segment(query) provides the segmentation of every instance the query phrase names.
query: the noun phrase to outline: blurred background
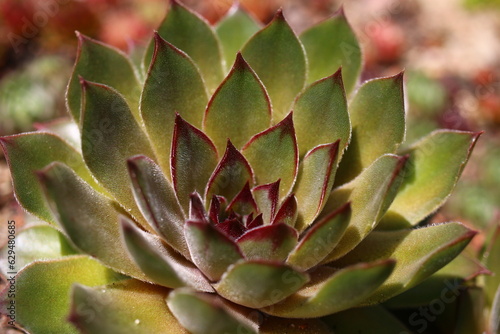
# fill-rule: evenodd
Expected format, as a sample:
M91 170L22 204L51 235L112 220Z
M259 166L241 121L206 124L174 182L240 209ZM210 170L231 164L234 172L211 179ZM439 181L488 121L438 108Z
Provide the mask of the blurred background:
M264 24L270 21L278 8L282 7L288 20L297 33L337 11L342 4L346 15L361 43L365 61L362 79L395 74L405 69L408 119L407 138L408 143L437 128L477 131L484 131L459 184L445 207L434 217L433 221L458 220L484 231L500 222L500 0L308 0L241 0L240 4ZM64 94L76 53L75 30L119 48L137 58L138 49L147 43L151 33L160 23L168 8L168 0L0 0L0 135L7 135L35 129L42 123L66 117ZM0 151L0 223L16 217L19 226L26 216L16 204L13 196L9 172L4 158ZM180 0L215 24L232 6L231 0ZM6 236L0 234L0 247L4 244ZM473 239L479 244L481 237Z

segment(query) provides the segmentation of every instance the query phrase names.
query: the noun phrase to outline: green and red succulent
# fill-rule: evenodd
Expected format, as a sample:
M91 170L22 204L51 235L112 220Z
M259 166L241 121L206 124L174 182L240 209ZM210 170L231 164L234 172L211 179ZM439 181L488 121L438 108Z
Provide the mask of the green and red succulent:
M441 129L400 151L405 135L403 74L371 80L357 86L362 61L359 45L342 11L297 36L279 11L269 25L262 27L243 11L235 9L213 27L175 0L145 53L143 67L137 69L124 53L79 34L79 51L67 92L67 106L73 121L39 131L0 138L11 169L15 193L21 206L44 222L21 230L16 237L15 299L9 298L9 285L1 297L2 313L12 315L8 308L14 303L16 324L31 333L347 333L368 328L371 333L399 333L409 329L391 312L415 297L396 299L403 293L411 293L431 279L466 278L466 273L478 273L476 264L459 255L476 233L457 222L426 226L426 219L442 205L457 182L479 134ZM13 271L4 257L2 268L6 273ZM426 288L420 299L434 295Z

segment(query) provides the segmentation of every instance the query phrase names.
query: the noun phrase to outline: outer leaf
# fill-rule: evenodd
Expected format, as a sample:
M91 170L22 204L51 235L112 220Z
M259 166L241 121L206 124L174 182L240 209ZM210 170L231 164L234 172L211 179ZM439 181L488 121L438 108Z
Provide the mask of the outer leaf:
M190 262L180 256L168 247L164 246L159 238L154 235L142 231L132 222L122 216L121 218L121 229L125 244L133 260L153 282L171 288L175 288L185 286L190 286L202 291L213 292L212 288L207 280L199 270Z
M214 285L217 292L223 297L238 304L253 308L259 308L268 306L279 302L299 290L309 279L308 275L296 271L287 265L254 261L243 261L234 265L225 273L220 282Z
M177 116L175 126L172 147L171 165L172 181L179 200L185 212L187 212L189 207L189 195L194 192L202 193L205 191L207 183L218 162L217 151L211 140L201 131L190 125L179 116Z
M226 78L219 86L210 100L206 110L203 122L203 127L205 131L214 142L218 150L222 152L224 148L229 137L236 147L240 148L249 140L252 135L264 130L270 125L271 119L271 105L266 90L255 73L243 58L239 52L233 67Z
M227 67L234 62L237 53L248 39L260 29L260 24L251 17L246 11L242 10L238 5L228 11L230 12L226 16L219 21L216 27L216 32L221 44L225 61Z
M340 138L340 150L343 151L346 147L349 141L351 134L351 126L349 116L347 109L347 104L341 72L339 69L333 75L315 82L308 87L296 100L293 109L295 114L293 114L300 156L304 156L306 152L318 145L334 142Z
M315 318L331 314L357 306L375 291L390 275L394 268L394 261L389 260L366 264L367 263L352 266L336 271L332 268L326 267L322 267L312 273L310 282L295 294L291 296L281 303L272 306L263 310L263 311L277 316L289 318Z
M140 334L160 333L183 334L188 333L176 320L168 308L164 301L168 293L167 289L134 280L128 280L98 288L92 288L78 284L73 287L71 314L69 319L79 330L83 334L105 333L110 334L135 333Z
M166 179L158 166L151 160L144 156L136 156L128 160L128 168L130 175L134 197L139 208L149 224L168 244L189 259L189 251L186 243L184 239L184 222L185 218L172 187Z
M225 235L209 224L193 221L188 221L185 226L185 234L193 262L210 280L217 281L231 264L232 264L243 258L237 245L233 242Z
M122 278L120 275L101 265L96 261L86 256L75 256L44 262L35 262L22 269L15 278L16 286L16 297L14 301L16 309L16 322L20 324L31 333L78 333L66 320L70 304L69 291L73 283L79 283L91 286L101 285L116 281ZM0 296L0 309L3 314L9 314L7 308L10 304L7 287Z
M205 86L197 67L186 54L164 40L157 34L155 34L155 50L142 93L140 105L141 115L145 126L159 162L166 175L170 176L170 154L174 122L177 112L189 122L201 128L203 115L208 99Z
M330 196L323 212L330 212L338 208L344 203L351 202L352 214L347 228L344 235L338 245L323 262L328 262L338 258L346 254L351 250L372 231L385 213L396 195L400 185L403 179L402 174L408 157L400 157L393 155L384 155L377 160L353 181L333 191Z
M40 131L53 133L65 140L74 148L81 153L81 140L80 131L78 125L72 120L62 118L58 119L44 123L34 123L33 126L37 131Z
M356 84L361 68L361 52L359 44L355 35L346 18L342 9L330 18L310 28L302 33L300 37L306 51L308 60L309 76L308 81L312 82L330 75L342 66L342 72L347 93L351 92Z
M272 224L280 223L284 223L294 228L297 218L298 214L298 207L296 198L294 194L292 194L285 199L281 205L272 222Z
M73 71L66 94L67 107L76 122L80 122L80 111L82 95L79 78L83 77L90 81L101 83L112 87L124 95L131 107L132 113L139 121L138 101L140 93L139 81L134 68L129 58L121 51L77 33L79 43L77 57Z
M500 285L499 285L496 291L494 299L492 305L489 324L490 329L492 333L496 333L500 332Z
M277 121L281 120L288 112L295 97L302 89L305 83L306 75L306 60L302 45L286 21L281 11L278 11L275 17L268 26L258 32L247 42L242 51L243 55L250 65L255 71L264 84L271 99L273 107L273 119Z
M243 188L247 182L253 183L253 173L250 166L244 157L233 145L230 141L228 141L226 150L224 155L211 176L208 182L205 195L205 200L210 199L215 195L219 195L223 196L227 199L231 199L237 195Z
M127 168L127 159L135 155L144 154L150 157L155 157L146 136L137 122L132 116L126 102L120 94L112 88L103 85L82 81L83 96L82 109L82 148L83 156L87 165L94 175L132 215L138 219L143 219L135 203L129 184L129 176ZM143 227L149 228L144 222Z
M188 9L176 0L173 0L169 11L165 19L161 24L158 30L159 35L166 40L189 55L198 66L210 92L213 92L222 80L223 76L221 52L218 39L209 24L201 17ZM154 49L151 44L145 58L145 65L149 64Z
M318 146L307 153L301 164L301 168L295 188L295 194L298 204L298 218L296 226L299 230L302 230L312 223L321 211L331 191L334 182L338 159L339 141L334 143Z
M346 334L373 333L411 333L409 329L404 326L403 323L387 310L380 306L370 306L372 307L353 308L324 318L324 321L339 333Z
M446 223L413 230L385 231L374 231L360 244L340 260L333 262L335 266L343 266L361 262L377 260L392 259L396 260L396 266L391 276L364 304L380 303L416 285L454 259L465 247L476 233L457 223Z
M331 253L341 239L350 221L351 213L351 204L347 203L321 220L313 224L310 229L305 232L299 243L290 254L287 260L287 263L299 269L304 271L308 270L322 261L325 257Z
M495 298L499 299L500 297L496 296L500 293L498 291L500 288L500 222L498 222L492 236L491 240L487 246L486 251L483 255L483 261L487 267L495 274L493 275L484 277L484 287L486 294L488 304L493 306ZM500 305L495 306L500 308ZM500 299L499 301L496 303L500 303ZM497 325L500 326L500 323Z
M441 206L446 201L458 180L466 164L480 133L461 132L441 130L434 132L417 143L406 152L410 155L404 181L399 192L389 210L387 220L395 216L414 225L418 223Z
M349 104L349 111L352 127L352 136L351 141L340 166L335 185L340 185L351 180L380 156L387 153L394 153L404 139L405 133L405 115L403 89L403 72L395 76L368 81L362 85Z
M280 224L268 225L255 228L245 233L236 241L246 259L257 260L265 260L281 262L285 260L290 252L295 246L297 244L298 234L293 228L285 224L281 223Z
M268 129L256 135L243 147L242 152L249 162L255 174L257 184L262 184L274 182L279 179L281 179L280 199L288 195L294 185L298 170L299 157L297 143L293 123L292 112L288 116L275 126Z
M77 172L76 173L92 186L102 192L102 188L96 184L85 164L81 156L78 152L59 137L50 133L36 132L10 136L0 138L0 143L6 156L10 169L13 181L13 186L16 197L20 204L29 212L41 219L54 224L55 220L43 197L43 193L39 183L34 172L41 169L53 161L60 161L65 163Z
M209 334L232 333L243 333L254 334L258 332L256 326L247 319L237 316L233 310L228 308L223 302L212 295L199 293L184 289L179 289L171 292L167 300L167 304L172 312L181 324L193 334Z
M15 257L15 263L13 268L9 266L8 260L13 258L9 258L9 247L5 246L0 251L0 268L5 275L10 272L16 272L28 264L37 260L59 259L64 256L76 254L75 250L68 242L66 237L61 233L51 226L39 225L35 225L22 230L17 233L15 239L15 247L14 251Z
M58 162L54 162L41 172L37 173L45 189L46 197L53 212L65 233L78 249L97 258L106 265L122 273L141 279L145 279L144 274L129 258L121 242L118 221L118 212L115 203L99 194L81 179L68 167Z
M259 211L262 215L264 224L270 224L276 213L279 201L279 192L280 178L276 182L269 184L262 185L255 187L252 191L253 197L255 198Z

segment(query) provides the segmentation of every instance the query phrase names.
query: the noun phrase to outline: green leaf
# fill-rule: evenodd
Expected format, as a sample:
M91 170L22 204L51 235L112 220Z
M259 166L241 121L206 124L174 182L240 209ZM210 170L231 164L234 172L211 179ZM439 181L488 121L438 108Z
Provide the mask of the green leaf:
M67 322L67 318L70 304L69 292L72 284L79 283L91 286L103 285L122 279L122 276L103 266L96 261L86 256L72 256L61 259L42 262L38 261L30 264L22 269L15 278L16 286L16 294L15 299L8 298L8 290L4 290L0 296L0 309L2 314L9 314L7 309L13 300L15 302L16 322L31 333L77 333L76 329Z
M381 333L411 333L409 329L404 326L403 323L387 310L380 306L370 306L372 307L354 308L323 318L326 323L339 334Z
M136 155L143 154L152 158L154 156L147 137L131 114L127 103L119 93L110 87L82 80L83 97L82 108L82 148L83 156L88 167L99 182L110 191L120 204L136 218L145 228L151 229L145 222L135 202L129 184L130 180L127 168L127 159Z
M164 246L158 237L141 230L132 222L122 216L121 219L121 229L126 247L134 261L153 282L171 288L175 288L185 286L190 286L201 291L213 292L213 289L207 280L199 270L190 262L168 247Z
M172 182L178 198L185 212L189 211L189 195L195 191L201 194L205 192L207 183L218 162L217 150L211 140L202 132L185 121L179 116L176 117L172 147L171 164Z
M489 326L492 333L499 333L500 331L500 284L497 288L494 299L493 300L489 322Z
M222 58L218 39L210 25L201 17L187 8L176 0L172 0L170 9L166 17L158 29L159 35L164 39L189 55L199 68L210 92L213 92L223 79ZM145 66L150 63L153 52L152 42L146 53L145 60Z
M142 93L140 104L141 116L161 167L166 175L170 178L170 152L175 119L178 112L189 122L197 127L201 127L202 121L208 98L205 86L198 69L191 59L183 52L164 40L156 32L154 36L155 44L155 50Z
M321 211L329 195L333 185L337 166L339 145L339 140L331 144L320 145L309 151L301 162L300 169L295 189L295 194L298 204L298 219L296 225L297 229L302 230L311 224Z
M82 178L93 187L99 191L103 191L101 187L97 185L79 153L58 136L49 133L37 132L29 133L4 137L0 138L0 143L6 156L10 169L13 181L14 192L18 201L26 210L42 220L54 224L55 220L43 197L43 193L34 172L43 168L50 163L54 161L59 161L64 163L71 167Z
M23 229L16 234L15 241L7 243L0 251L0 267L4 274L8 272L16 272L28 264L37 260L41 260L58 259L68 255L76 254L76 252L68 242L66 237L52 226L40 225L35 225ZM14 269L9 268L9 250L14 250L15 256L15 260ZM15 246L13 249L8 246Z
M290 252L295 246L297 244L298 234L292 227L283 223L279 223L280 224L267 225L255 228L248 231L239 238L236 241L246 259L255 260L264 260L281 262L285 260Z
M349 105L349 111L352 127L352 134L351 141L341 162L337 176L336 185L341 185L353 179L364 169L383 154L394 153L405 138L405 114L403 90L403 71L400 74L390 77L371 80L364 83L353 97Z
M496 225L491 239L487 246L486 251L483 255L483 262L489 270L490 269L495 275L484 277L484 287L487 298L488 305L492 305L494 302L494 300L498 294L498 290L500 287L500 222L496 224ZM497 307L500 307L498 304Z
M81 154L81 140L80 131L78 125L73 120L69 119L62 118L56 120L44 123L34 123L33 126L37 131L48 132L52 133L58 136L63 139L67 142Z
M144 274L130 259L124 246L121 241L118 220L117 204L98 193L82 180L68 167L58 162L55 162L37 174L45 190L47 200L62 229L76 247L83 252L97 258L106 265L122 273L141 279L145 279Z
M404 153L409 155L404 181L387 214L387 220L403 220L413 225L417 224L440 207L446 201L458 180L466 164L480 133L463 132L444 130L434 132L415 144Z
M295 195L292 194L285 199L281 205L272 222L272 224L280 223L284 223L294 228L298 215L298 206L297 201Z
M293 115L297 138L300 156L304 156L306 152L318 145L334 142L340 138L340 150L343 152L349 142L351 134L351 128L341 71L339 70L330 76L315 82L307 87L303 93L297 97L293 108L294 112Z
M117 90L124 96L131 108L132 113L137 120L140 119L138 107L138 102L140 94L140 84L134 68L129 58L119 50L92 39L81 34L77 33L79 43L76 61L66 94L67 107L76 122L79 123L81 118L80 111L82 96L82 91L80 85L80 77L83 77L92 82L96 82L110 86Z
M162 173L160 167L147 157L143 156L136 156L128 160L128 168L132 185L132 190L136 201L142 214L153 229L172 247L189 259L189 252L184 237L184 225L185 217L177 200L175 192L170 184Z
M342 75L344 78L345 87L348 94L352 91L356 84L360 73L362 60L360 46L355 35L346 18L342 9L330 18L315 25L302 33L300 39L304 45L308 61L309 76L308 81L312 82L330 75L342 66Z
M279 201L279 192L280 178L277 182L261 185L256 187L252 189L253 199L254 197L256 202L260 213L262 213L263 221L264 224L270 224L275 215Z
M280 302L300 289L309 279L307 274L298 272L286 265L282 264L261 262L262 261L242 261L230 267L218 283L214 284L216 291L223 297L238 304L252 308L262 308Z
M238 194L243 188L247 182L253 185L253 173L251 168L244 156L234 147L232 143L228 139L227 147L224 155L211 176L208 182L206 190L205 199L206 202L215 195L223 196L227 199L230 200Z
M236 244L220 231L210 224L194 221L188 221L185 225L185 235L189 248L193 262L210 280L215 281L219 280L229 266L242 258L241 252Z
M116 334L128 333L141 334L161 333L178 334L189 334L177 321L165 303L165 299L168 294L169 290L161 287L148 284L135 280L128 280L101 287L92 288L79 284L75 284L72 290L72 298L71 313L69 319L79 330L83 334L93 334L97 333Z
M271 106L269 98L264 87L255 73L243 58L239 52L233 67L226 78L217 89L210 100L206 110L203 122L203 129L214 142L219 152L224 150L228 137L237 148L241 148L253 135L266 129L271 124Z
M408 157L400 157L393 155L384 155L378 159L355 179L351 182L333 191L328 199L323 212L327 213L335 210L345 203L351 202L352 214L345 233L335 249L326 258L323 262L325 263L341 257L346 254L364 239L376 226L386 211L396 195L400 185L403 180L404 167Z
M344 266L362 262L368 262L377 260L392 259L396 261L395 269L389 278L364 304L380 303L416 285L454 259L465 247L476 233L457 223L446 223L417 229L392 231L374 231L355 248L344 257L333 263L334 266Z
M241 215L248 215L252 213L257 214L258 210L257 204L254 199L248 183L246 183L244 187L227 206L226 212L230 212L232 211ZM214 208L215 212L211 215L215 218L211 218L215 223L219 223L219 219L218 216L219 212ZM214 205L218 202L213 201ZM220 201L219 203L219 209L220 207Z
M394 261L389 260L370 263L365 263L352 266L338 270L324 266L319 268L311 273L311 281L295 294L291 296L281 303L262 310L276 316L290 318L315 318L339 312L357 306L375 291L390 275L394 268Z
M249 13L237 6L236 8L230 9L227 15L220 20L215 28L218 37L221 43L225 61L227 67L234 62L237 53L243 46L245 42L261 28L259 23L253 19Z
M315 266L322 261L325 257L331 253L341 239L350 221L351 213L351 207L349 202L325 217L319 221L315 222L303 235L299 243L290 254L286 262L299 270L305 271Z
M167 303L171 311L182 325L193 334L209 334L232 333L238 333L255 334L258 332L256 324L252 323L249 319L237 313L237 311L228 307L228 302L225 303L220 299L210 294L204 294L185 289L177 289L168 295Z
M286 21L280 9L276 14L273 20L264 28L258 32L247 42L242 51L243 55L262 81L271 99L273 107L273 120L276 122L284 118L289 111L295 96L301 91L304 86L306 78L306 59L302 45L293 31Z
M297 143L291 112L286 118L276 125L262 132L255 135L242 149L242 154L246 157L253 169L256 179L257 184L262 184L274 182L281 178L280 187L280 198L286 197L290 192L293 187L297 176L299 159Z

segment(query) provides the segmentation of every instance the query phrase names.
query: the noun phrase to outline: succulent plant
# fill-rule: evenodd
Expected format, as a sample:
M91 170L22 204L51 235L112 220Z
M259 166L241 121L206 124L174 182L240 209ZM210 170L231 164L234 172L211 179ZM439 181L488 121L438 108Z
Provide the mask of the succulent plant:
M475 133L440 130L399 151L406 132L402 74L368 81L356 88L361 65L360 47L342 11L297 36L280 12L263 28L242 10L234 10L213 27L175 0L145 53L143 68L135 68L125 54L80 34L78 55L67 91L67 107L73 122L0 139L11 169L16 198L26 210L45 222L18 232L15 245L16 265L8 262L9 248L5 247L2 268L11 282L2 294L2 312L30 333L325 333L350 333L358 325L382 333L405 332L405 326L380 304L416 286L458 256L476 233L457 222L427 225L425 219L442 205L455 185L479 135ZM8 291L14 286L15 298Z

